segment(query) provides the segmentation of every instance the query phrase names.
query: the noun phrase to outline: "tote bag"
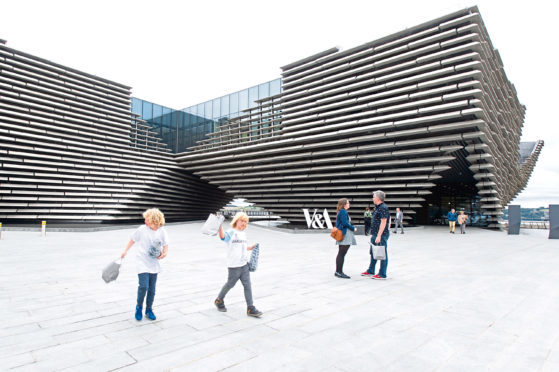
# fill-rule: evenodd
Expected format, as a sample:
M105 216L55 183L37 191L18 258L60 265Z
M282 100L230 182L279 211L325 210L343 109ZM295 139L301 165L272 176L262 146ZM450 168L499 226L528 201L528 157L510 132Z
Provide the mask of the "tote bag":
M386 246L382 245L372 245L371 243L372 254L374 259L377 260L385 260L386 258Z

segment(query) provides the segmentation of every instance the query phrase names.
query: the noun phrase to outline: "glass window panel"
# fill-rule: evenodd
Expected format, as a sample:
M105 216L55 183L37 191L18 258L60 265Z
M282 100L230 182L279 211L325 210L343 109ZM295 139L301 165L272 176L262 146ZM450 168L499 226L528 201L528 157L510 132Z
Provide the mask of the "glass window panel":
M254 87L249 88L249 104L251 108L257 106L257 103L255 102L258 98L258 86L254 86Z
M270 96L270 83L263 83L265 84L260 84L258 87L258 95L259 99L262 99Z
M244 90L239 92L239 110L237 111L242 111L247 109L249 107L248 104L248 98L249 94L248 93L248 89L246 89Z
M204 111L204 103L200 103L202 104L198 104L196 109L197 111L196 116L195 123L199 123L203 121Z
M204 103L205 109L204 113L204 117L207 119L212 119L212 101L208 101Z
M281 93L281 79L277 79L270 82L270 96L272 96Z
M171 125L176 123L176 121L171 122L171 115L172 111L170 108L164 107L163 108L163 125L168 128L172 128L176 125Z
M238 92L230 95L230 113L237 113L239 110L239 94Z
M221 107L220 116L223 117L228 117L230 112L229 111L229 95L226 96L222 97L221 98Z
M143 102L142 113L142 119L147 120L148 120L152 119L153 115L153 111L152 113L153 108L153 104L149 102L145 101Z
M158 124L161 124L162 122L162 116L163 110L162 106L154 104L153 107L153 121Z
M212 112L212 119L217 118L219 117L221 113L220 106L221 101L220 98L217 98L212 100L212 107L213 105Z
M142 100L132 97L131 102L131 112L137 114L141 116L142 114Z

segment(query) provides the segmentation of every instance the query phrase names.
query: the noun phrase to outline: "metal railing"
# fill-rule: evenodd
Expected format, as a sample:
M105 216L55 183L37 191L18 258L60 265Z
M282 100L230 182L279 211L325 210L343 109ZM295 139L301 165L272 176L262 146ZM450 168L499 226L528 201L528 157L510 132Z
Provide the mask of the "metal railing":
M522 219L520 228L535 229L548 229L550 228L550 224L548 220L536 221L527 220L523 220ZM504 224L504 227L508 228L508 221L504 221L503 226Z

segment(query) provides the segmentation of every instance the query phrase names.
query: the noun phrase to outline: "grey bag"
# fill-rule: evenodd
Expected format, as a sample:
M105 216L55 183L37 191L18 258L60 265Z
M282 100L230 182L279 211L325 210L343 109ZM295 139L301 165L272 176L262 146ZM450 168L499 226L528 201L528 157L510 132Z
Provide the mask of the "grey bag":
M112 262L108 265L105 268L102 273L102 279L107 283L108 283L117 279L122 261L122 259L119 259Z
M373 259L378 260L385 260L386 258L386 246L382 245L373 245L371 244Z
M249 271L252 272L256 271L258 263L259 253L259 244L257 243L252 251L250 259L248 263L249 267Z
M217 235L218 232L220 227L224 220L224 216L220 215L210 214L208 218L202 228L202 233L208 235Z

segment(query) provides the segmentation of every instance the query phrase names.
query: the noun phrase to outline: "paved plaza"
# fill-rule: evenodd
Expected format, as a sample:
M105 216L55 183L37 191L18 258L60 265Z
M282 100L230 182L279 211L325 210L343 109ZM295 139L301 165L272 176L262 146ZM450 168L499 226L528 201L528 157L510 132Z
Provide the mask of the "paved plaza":
M101 269L119 256L134 229L88 232L49 232L46 237L30 231L4 231L0 245L0 307L3 313L0 328L0 370L143 371L267 371L274 370L297 371L559 371L559 241L547 240L547 230L522 230L519 236L469 227L467 235L450 235L445 227L418 227L390 237L388 279L382 282L358 275L368 266L369 254L365 236L357 236L358 245L349 249L344 270L352 279L334 278L335 245L327 233L296 234L250 225L247 231L248 241L261 243L259 270L251 275L255 305L265 314L259 319L247 317L241 283L226 296L227 313L219 313L212 303L226 279L225 246L218 238L200 234L201 222L166 226L171 240L168 257L162 262L163 271L159 276L154 307L157 321L133 319L137 284L133 247L116 282L105 284L101 278Z

